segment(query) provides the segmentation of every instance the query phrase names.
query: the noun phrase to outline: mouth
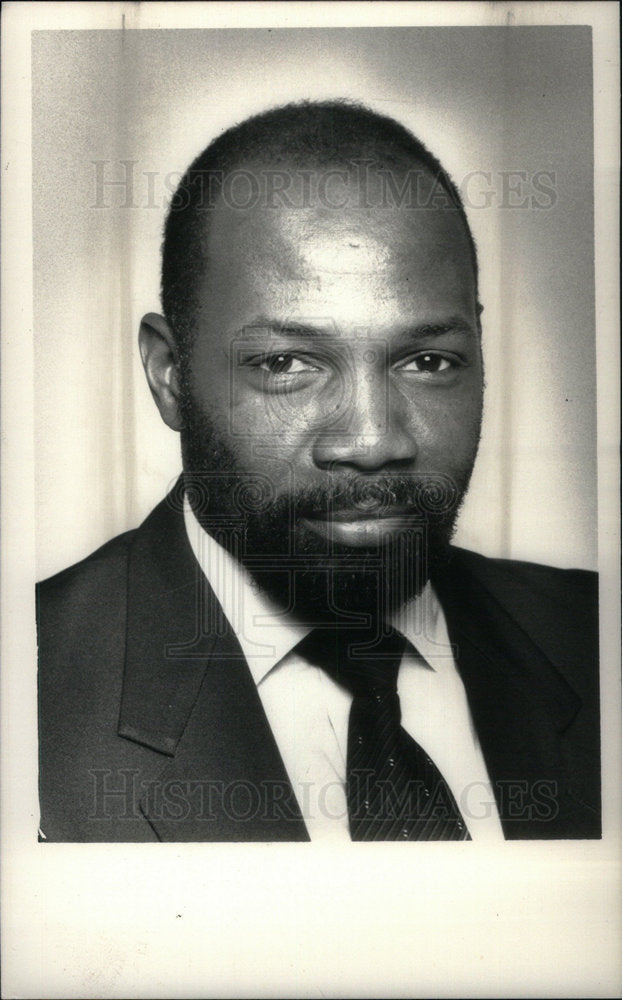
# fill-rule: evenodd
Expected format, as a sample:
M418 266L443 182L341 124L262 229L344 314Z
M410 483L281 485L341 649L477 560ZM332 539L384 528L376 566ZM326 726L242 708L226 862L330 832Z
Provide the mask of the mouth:
M411 508L392 506L374 511L366 511L359 508L344 508L327 511L315 511L302 518L302 524L309 530L325 539L354 547L381 544L414 526L419 520Z

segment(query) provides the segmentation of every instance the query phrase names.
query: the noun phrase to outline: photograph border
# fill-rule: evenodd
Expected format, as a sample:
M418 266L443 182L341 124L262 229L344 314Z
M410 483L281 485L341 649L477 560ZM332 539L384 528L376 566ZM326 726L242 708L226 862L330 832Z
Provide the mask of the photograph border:
M618 996L622 983L620 890L621 804L619 596L619 440L618 239L619 99L618 3L457 3L235 4L228 3L54 4L13 2L3 5L2 70L3 217L2 222L3 435L2 658L2 907L3 997L367 996ZM41 28L83 30L93 27L226 27L233 23L250 27L451 24L591 24L594 32L596 281L599 537L603 761L603 839L598 842L512 843L493 848L471 844L468 853L445 844L408 845L415 870L403 870L404 845L350 845L346 848L317 845L226 844L37 844L29 833L37 813L35 582L32 259L30 112L30 32Z

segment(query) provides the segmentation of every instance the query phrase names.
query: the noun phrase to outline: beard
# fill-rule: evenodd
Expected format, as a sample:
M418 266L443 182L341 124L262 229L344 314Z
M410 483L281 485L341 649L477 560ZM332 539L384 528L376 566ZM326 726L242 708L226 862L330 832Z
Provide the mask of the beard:
M291 481L285 491L259 470L262 461L257 457L254 471L245 471L211 415L194 402L190 390L182 383L181 408L184 426L181 433L184 490L199 524L249 571L259 588L284 610L308 625L342 622L346 624L382 620L421 592L430 576L447 561L456 519L468 485L476 453L459 476L442 474L358 475L335 468L309 484ZM408 511L406 526L373 544L350 546L320 535L304 524L306 519L326 519L339 510L357 511L364 518L389 517L393 510Z

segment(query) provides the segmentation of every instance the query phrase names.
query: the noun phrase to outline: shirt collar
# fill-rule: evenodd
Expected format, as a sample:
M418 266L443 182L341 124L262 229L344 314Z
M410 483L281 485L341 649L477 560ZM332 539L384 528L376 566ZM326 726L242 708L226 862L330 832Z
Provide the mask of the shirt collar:
M259 588L248 571L200 526L186 496L184 502L184 519L190 544L197 560L237 637L256 684L308 634L310 627L298 624Z
M256 684L259 685L266 676L311 630L310 626L301 625L285 612L260 589L248 571L201 527L186 496L184 502L184 519L189 542L197 560L237 637ZM429 581L420 594L401 608L391 617L391 624L402 632L432 669L441 670L451 653L445 620L440 603Z

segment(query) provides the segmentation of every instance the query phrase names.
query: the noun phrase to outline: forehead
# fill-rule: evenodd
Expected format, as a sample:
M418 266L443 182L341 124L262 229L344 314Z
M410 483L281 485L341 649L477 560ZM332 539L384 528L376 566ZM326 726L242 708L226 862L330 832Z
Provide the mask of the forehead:
M390 198L377 177L364 190L350 178L334 174L329 179L318 170L303 199L300 179L294 176L287 189L288 203L284 204L260 196L244 210L221 200L211 214L208 247L209 263L202 289L203 308L209 312L236 314L253 302L258 311L287 319L323 316L345 324L369 323L371 313L378 323L438 312L471 311L475 306L476 291L471 250L464 223L446 197L437 204L432 199L434 179L428 175L419 176L416 203Z

